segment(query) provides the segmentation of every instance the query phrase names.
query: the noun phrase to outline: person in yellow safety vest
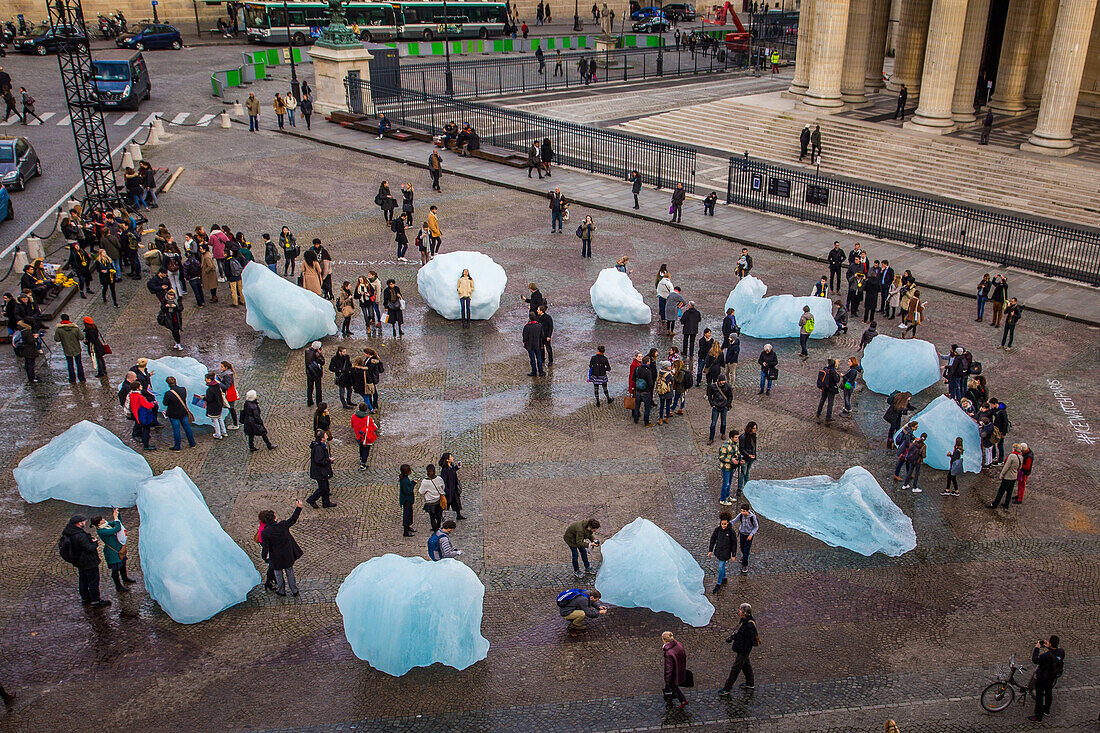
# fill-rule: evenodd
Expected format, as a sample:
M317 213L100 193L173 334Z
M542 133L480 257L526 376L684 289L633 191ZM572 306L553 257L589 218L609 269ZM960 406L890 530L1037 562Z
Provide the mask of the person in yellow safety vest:
M773 74L779 74L780 52L776 49L772 49L770 56L770 61L772 68Z

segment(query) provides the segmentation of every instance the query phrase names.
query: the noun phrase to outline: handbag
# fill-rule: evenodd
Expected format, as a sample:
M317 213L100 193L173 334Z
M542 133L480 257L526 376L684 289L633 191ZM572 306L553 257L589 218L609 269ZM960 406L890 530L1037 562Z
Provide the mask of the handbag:
M632 410L635 408L636 403L636 399L634 395L628 395L623 398L623 406L625 409Z
M352 316L354 312L354 308L350 304L346 304L342 306L340 311L342 317L347 318Z
M685 670L685 682L680 686L688 688L693 688L695 684L694 676L692 670Z
M439 504L441 511L447 510L448 506L447 498L445 494L440 494Z
M105 355L109 355L113 353L111 347L105 342L102 343L103 349L103 354Z
M398 299L398 308L402 311L406 309L406 304L403 298Z

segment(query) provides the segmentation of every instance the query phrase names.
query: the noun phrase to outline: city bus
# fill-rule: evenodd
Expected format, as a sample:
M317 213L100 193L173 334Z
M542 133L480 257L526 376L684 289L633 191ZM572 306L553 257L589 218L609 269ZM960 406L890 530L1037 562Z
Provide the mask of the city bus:
M362 41L372 42L403 40L429 40L446 37L453 38L498 36L502 34L507 14L506 3L475 1L448 2L446 15L441 2L349 2L343 9L348 26L357 30ZM328 20L329 7L327 2L296 2L288 2L286 14L282 2L249 2L244 4L243 12L245 31L250 42L283 45L292 37L296 45L306 45L319 37Z

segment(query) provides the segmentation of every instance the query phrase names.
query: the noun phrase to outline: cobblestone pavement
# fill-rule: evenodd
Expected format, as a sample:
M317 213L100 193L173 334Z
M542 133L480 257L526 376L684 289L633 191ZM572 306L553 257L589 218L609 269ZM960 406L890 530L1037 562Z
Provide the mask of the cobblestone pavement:
M387 366L381 387L380 436L369 472L357 473L347 415L335 409L335 511L305 510L294 532L305 553L296 568L303 594L289 600L255 589L246 602L196 626L176 625L138 587L119 602L105 577L103 594L117 602L104 612L86 612L77 601L74 572L56 556L55 539L74 507L54 501L29 506L18 497L8 470L0 497L0 680L19 697L0 718L3 731L127 730L650 730L665 726L767 730L878 730L892 716L908 731L1030 730L1022 705L993 716L981 712L976 695L1010 657L1028 654L1036 638L1059 632L1070 653L1050 729L1093 730L1100 701L1100 552L1096 446L1078 441L1047 380L1055 379L1088 421L1099 411L1097 330L1030 312L1020 323L1014 353L995 350L1001 332L975 322L967 300L929 292L927 339L965 343L984 364L994 395L1010 405L1013 438L1028 440L1038 458L1025 503L1005 513L986 509L995 487L991 476L964 476L958 500L939 496L943 472L925 470L925 494L904 493L891 479L892 455L882 448L884 399L860 389L855 417L827 428L813 420L815 373L825 358L854 354L861 328L811 346L811 360L802 364L789 341L777 344L782 378L770 398L756 396L758 340L744 338L730 424L760 423L758 478L784 478L865 465L915 524L919 548L901 558L861 557L763 519L750 575L730 579L708 628L692 629L668 614L614 609L580 636L568 635L553 603L554 594L574 584L561 534L568 522L595 514L610 533L638 516L650 517L698 557L711 584L717 566L704 555L718 509L717 446L706 446L709 412L699 389L690 391L686 414L657 429L634 426L619 405L595 407L585 375L595 345L606 343L616 398L625 390L625 369L633 351L669 344L654 329L595 321L586 293L600 269L629 254L639 288L655 308L651 277L664 262L715 328L733 280L731 246L722 240L608 212L596 212L595 258L583 261L574 234L549 235L545 200L469 179L445 177L443 193L431 194L423 171L275 134L182 132L151 154L155 164L188 167L156 214L179 237L195 224L226 220L255 240L287 223L303 243L319 236L334 254L337 282L374 269L401 284L408 306L404 338L368 339L357 315L352 339L326 339L325 350L377 345ZM483 632L492 644L487 659L460 673L438 665L392 679L353 657L333 598L341 581L358 563L384 552L423 556L428 522L418 510L416 539L401 538L395 474L401 462L422 467L447 449L462 460L467 515L453 539L486 586ZM258 563L254 517L263 508L284 512L312 486L305 471L311 410L304 405L303 356L255 333L223 302L185 312L184 353L211 364L226 358L237 366L237 387L257 389L277 451L250 455L240 432L215 444L204 429L194 451L148 453L154 471L184 465L224 527ZM0 360L5 399L0 406L0 459L8 467L77 420L90 417L126 436L113 387L134 359L170 354L168 332L155 326L153 298L126 281L120 310L93 300L72 302L71 316L93 315L114 348L108 381L68 386L57 347L42 385L24 386L13 358ZM499 313L465 332L429 311L415 290L415 267L394 262L392 238L371 200L381 177L395 189L410 176L417 185L417 223L430 203L440 206L444 250L478 249L500 261L511 279ZM754 603L764 644L753 654L759 687L723 703L715 697L732 657L724 643L741 601ZM555 363L546 379L530 380L519 337L527 307L518 298L527 282L540 283L555 316ZM659 635L667 629L683 640L698 683L686 712L667 713L660 696ZM820 266L782 253L759 251L754 268L774 292L808 292ZM132 508L122 513L140 556L139 516ZM942 391L938 385L917 397L920 407Z

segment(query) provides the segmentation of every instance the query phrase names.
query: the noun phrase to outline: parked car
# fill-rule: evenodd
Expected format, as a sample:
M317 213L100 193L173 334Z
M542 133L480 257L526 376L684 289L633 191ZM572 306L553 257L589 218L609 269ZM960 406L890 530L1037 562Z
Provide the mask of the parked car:
M661 10L659 7L651 6L632 12L630 20L637 21L645 20L655 16L659 16L661 14Z
M79 30L72 26L59 25L47 28L38 34L14 40L14 48L20 52L43 56L57 51L60 40L67 37L84 38L83 31Z
M141 102L151 97L151 82L146 64L140 51L112 50L98 56L92 60L93 75L92 80L100 108L125 108L137 110Z
M694 5L687 3L668 3L662 6L663 15L672 22L693 21L697 18Z
M31 143L24 137L6 137L0 137L0 183L17 191L23 190L28 179L42 175L41 163Z
M633 31L647 33L653 32L662 33L669 30L670 24L666 18L660 15L657 15L641 21L635 22L632 26Z
M154 23L136 27L132 32L124 34L117 38L115 42L117 47L138 50L172 49L179 50L182 46L182 37L178 29L170 25Z
M7 221L14 218L14 210L10 195L5 187L0 186L0 211L4 212L2 217L0 217L0 221Z

